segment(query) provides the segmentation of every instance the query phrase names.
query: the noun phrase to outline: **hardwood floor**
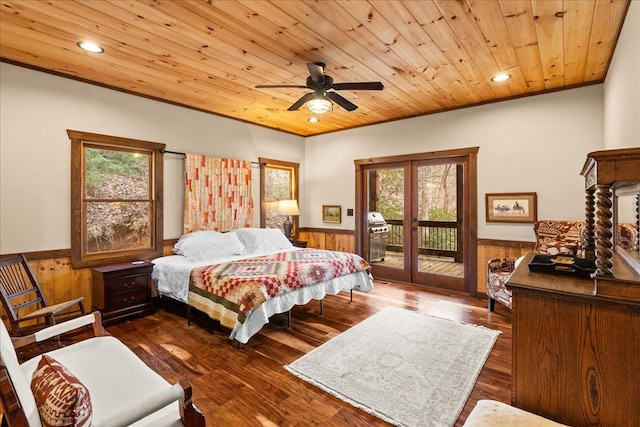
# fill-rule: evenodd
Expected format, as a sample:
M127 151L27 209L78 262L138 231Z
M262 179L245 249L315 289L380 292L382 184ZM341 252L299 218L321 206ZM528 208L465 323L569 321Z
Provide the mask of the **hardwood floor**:
M228 341L228 331L203 315L198 315L189 327L184 316L183 307L169 305L144 318L134 318L107 328L110 333L124 342L150 366L170 382L186 376L194 386L193 400L206 417L209 426L384 426L388 424L349 405L288 373L282 367L387 306L401 307L427 314L481 325L502 331L456 424L461 426L478 399L490 399L510 403L511 361L511 312L497 303L495 313L488 312L486 301L416 285L376 281L374 290L367 294L356 292L352 303L347 292L324 299L324 314L319 316L319 303L315 301L292 309L293 325L287 329L287 314L278 315L245 345L238 349L236 341Z

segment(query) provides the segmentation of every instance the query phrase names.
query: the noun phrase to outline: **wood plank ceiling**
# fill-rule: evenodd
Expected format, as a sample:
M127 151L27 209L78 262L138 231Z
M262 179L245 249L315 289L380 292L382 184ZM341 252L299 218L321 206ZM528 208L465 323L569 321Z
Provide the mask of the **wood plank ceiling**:
M603 82L630 0L566 0L252 1L140 1L2 0L0 15L0 60L9 62L303 136L308 136L496 101ZM381 81L384 91L360 91L342 90L338 93L360 107L351 113L337 106L314 124L307 122L312 113L305 106L292 112L286 109L310 90L297 88L255 89L256 84L304 85L309 73L305 63L326 62L325 73L338 82ZM75 44L81 40L97 41L106 51L100 55L81 51ZM510 80L495 84L489 79L500 71L513 75Z

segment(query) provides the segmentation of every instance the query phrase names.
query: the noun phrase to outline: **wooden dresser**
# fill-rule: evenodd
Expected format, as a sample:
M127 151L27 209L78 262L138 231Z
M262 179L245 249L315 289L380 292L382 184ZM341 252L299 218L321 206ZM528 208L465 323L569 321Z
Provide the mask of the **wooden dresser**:
M619 291L607 296L593 294L596 281L542 273L530 273L528 265L534 254L528 254L511 276L507 286L512 292L513 360L512 405L570 426L640 426L640 291L640 283L633 284L632 292L623 282L615 283L610 281L604 286ZM635 274L614 256L614 274L626 277Z
M104 324L112 323L133 314L146 315L154 312L154 304L152 300L152 282L151 275L153 264L146 262L140 264L124 263L92 268L93 284L93 304L95 308L101 311Z
M512 291L513 358L512 405L571 426L640 427L640 257L637 233L628 241L621 237L620 224L637 229L640 224L640 148L596 151L589 154L581 173L585 178L586 203L585 216L584 255L595 260L595 273L589 278L579 278L563 275L529 271L529 264L534 255L529 253L509 278L506 287ZM622 203L623 197L631 197L631 203Z

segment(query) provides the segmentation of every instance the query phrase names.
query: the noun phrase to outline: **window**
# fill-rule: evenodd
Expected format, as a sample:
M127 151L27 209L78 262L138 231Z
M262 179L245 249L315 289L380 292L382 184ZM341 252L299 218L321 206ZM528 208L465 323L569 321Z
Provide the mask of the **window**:
M260 220L261 227L283 229L284 218L277 213L277 201L282 200L293 199L299 202L298 185L298 178L299 164L269 159L261 158L259 160L261 165L260 188L261 211ZM298 228L298 216L293 216L293 235L295 235Z
M142 258L148 259L162 255L163 245L162 218L162 151L166 145L156 143L69 130L68 134L71 141L71 197L71 224L72 228L71 245L72 264L76 269L109 263L124 262Z

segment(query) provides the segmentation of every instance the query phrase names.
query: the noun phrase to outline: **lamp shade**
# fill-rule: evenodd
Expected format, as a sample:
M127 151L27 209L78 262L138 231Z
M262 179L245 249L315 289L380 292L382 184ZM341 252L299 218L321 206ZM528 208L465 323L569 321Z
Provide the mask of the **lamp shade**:
M278 201L277 211L279 215L287 215L285 216L299 215L299 211L297 201L293 199L283 200Z
M333 104L329 99L323 96L315 96L307 102L307 108L315 114L323 114L332 110Z

